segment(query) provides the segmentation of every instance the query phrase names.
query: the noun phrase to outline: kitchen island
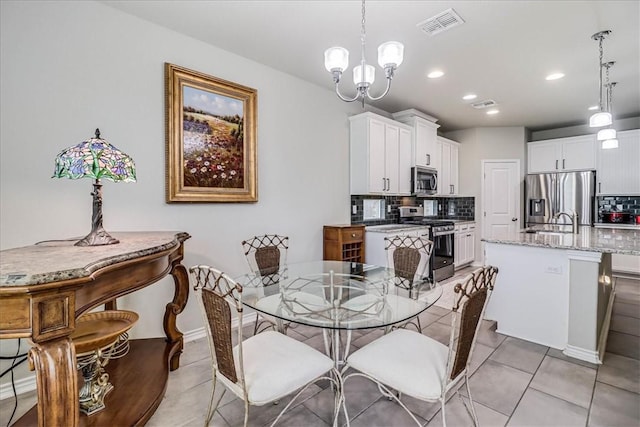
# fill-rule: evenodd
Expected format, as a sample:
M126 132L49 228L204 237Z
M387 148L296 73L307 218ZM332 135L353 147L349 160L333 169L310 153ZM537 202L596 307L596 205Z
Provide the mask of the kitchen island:
M531 233L523 231L506 236L484 239L485 263L500 268L495 288L486 311L486 318L497 321L498 332L561 350L565 355L594 363L602 363L606 344L612 306L615 295L615 281L611 271L611 254L622 254L640 256L640 230L628 230L581 227L578 234L559 232L564 230L540 227L539 232Z

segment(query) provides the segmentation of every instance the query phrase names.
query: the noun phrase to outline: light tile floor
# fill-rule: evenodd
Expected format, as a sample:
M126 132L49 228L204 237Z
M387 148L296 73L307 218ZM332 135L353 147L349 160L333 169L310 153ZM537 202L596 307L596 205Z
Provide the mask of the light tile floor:
M481 426L584 426L639 427L640 420L640 280L619 278L606 356L603 365L598 366L566 357L560 351L498 334L493 323L484 322L472 360L470 386L476 402L476 409ZM199 426L203 424L212 384L207 343L203 339L186 343L180 369L170 374L167 392L162 403L147 425L160 427ZM415 424L398 405L381 396L376 386L369 381L357 377L346 384L348 414L353 426L410 426ZM308 389L293 409L288 410L279 424L283 426L330 426L333 407L333 395L327 383ZM448 344L449 323L448 310L435 305L421 315L422 332ZM225 427L241 425L243 414L242 402L226 393L210 425ZM433 427L442 425L439 405L425 403L404 396L403 400L425 426ZM250 426L268 425L287 401L278 404L251 408ZM472 423L459 399L455 398L447 402L447 424L451 426L468 426ZM322 351L322 338L317 329L298 326L288 334ZM355 332L352 347L359 348L381 335L380 330L367 333ZM13 399L6 399L0 403L0 425L6 425L13 406ZM18 417L35 403L34 392L19 396Z

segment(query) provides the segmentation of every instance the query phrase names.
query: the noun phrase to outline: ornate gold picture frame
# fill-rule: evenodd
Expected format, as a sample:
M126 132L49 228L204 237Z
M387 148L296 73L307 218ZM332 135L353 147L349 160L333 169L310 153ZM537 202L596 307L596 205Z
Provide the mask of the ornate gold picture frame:
M179 202L257 202L256 106L257 102L257 90L165 62L166 98L166 199L168 203Z

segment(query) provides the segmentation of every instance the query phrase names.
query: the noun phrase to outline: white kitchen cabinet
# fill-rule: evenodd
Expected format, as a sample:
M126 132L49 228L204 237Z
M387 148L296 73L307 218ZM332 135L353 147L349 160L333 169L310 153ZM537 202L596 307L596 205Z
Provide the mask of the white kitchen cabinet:
M440 155L438 160L437 158L438 168L438 195L456 195L459 193L458 178L458 159L459 143L439 136L437 138L437 144L439 147Z
M617 132L617 138L620 146L616 149L602 149L600 144L598 144L597 155L597 169L596 174L598 195L636 195L640 194L640 129Z
M437 129L441 126L434 122L436 119L417 110L412 109L393 114L393 118L412 127L413 131L411 161L411 166L419 166L437 168L437 158L439 157L437 141Z
M398 194L403 195L410 195L412 190L411 185L412 148L411 150L413 132L409 129L401 128L399 130L399 156L398 179Z
M532 142L527 144L528 154L528 173L560 172L564 171L585 170L596 169L595 135L584 135L582 136L562 138L549 140Z
M455 225L454 244L454 260L455 268L458 269L472 263L475 258L475 223L464 223Z
M372 113L365 113L350 117L350 182L351 194L406 195L410 194L411 190L410 174L411 162L411 141L412 135L411 128L405 125Z

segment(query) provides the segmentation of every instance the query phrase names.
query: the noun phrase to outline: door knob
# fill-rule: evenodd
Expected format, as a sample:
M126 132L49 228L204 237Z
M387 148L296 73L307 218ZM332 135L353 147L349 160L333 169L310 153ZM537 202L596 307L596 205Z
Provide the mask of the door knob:
M517 221L517 217L516 219L515 217L510 220L514 222Z

